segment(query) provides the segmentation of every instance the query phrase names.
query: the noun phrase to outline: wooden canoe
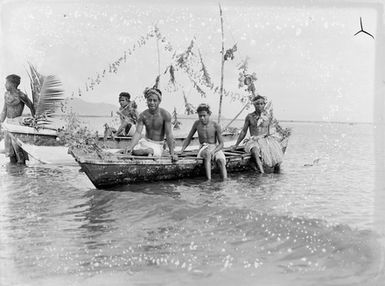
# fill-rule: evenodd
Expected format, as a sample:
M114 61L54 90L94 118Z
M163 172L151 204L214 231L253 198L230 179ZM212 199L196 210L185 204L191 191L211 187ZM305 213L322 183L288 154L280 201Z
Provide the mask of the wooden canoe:
M58 132L54 129L44 128L36 129L31 127L15 124L3 123L3 126L6 131L12 133L13 136L26 144L38 146L65 146L66 142L62 141L59 136ZM98 145L108 149L124 149L129 146L132 137L130 136L125 137L119 136L113 138L109 137L105 142L103 136L98 136ZM221 135L223 135L224 141L232 141L237 139L237 133L225 132ZM185 136L174 136L175 142L175 146L182 146ZM199 145L198 138L196 135L191 141L190 145Z
M114 154L98 150L93 151L74 148L70 148L69 152L79 164L81 168L92 182L96 188L107 188L123 184L130 184L153 181L167 180L197 177L205 177L205 172L202 158L197 158L197 150L184 153L180 156L178 162L172 162L170 156L160 157L145 157L120 154ZM226 165L228 173L247 171L252 170L250 165L251 155L241 147L236 150L231 150L229 147L224 149L226 157ZM265 173L279 172L280 165L272 167L265 166ZM218 173L218 167L213 163L213 173ZM282 145L285 152L287 141Z
M70 165L75 165L77 164L71 155L68 154L68 147L65 146L65 142L61 140L56 130L45 128L36 129L18 124L12 124L4 122L2 126L4 130L10 133L14 141L26 152L33 158L39 162L45 164ZM119 149L125 149L129 144L131 140L131 137L122 137L110 138L105 141L104 142L103 137L99 137L98 144L101 147L105 149L110 149L116 151ZM238 137L236 133L225 132L223 136L226 143L234 140ZM185 137L179 136L175 136L175 147L180 148ZM190 144L192 146L200 146L197 137L195 137Z

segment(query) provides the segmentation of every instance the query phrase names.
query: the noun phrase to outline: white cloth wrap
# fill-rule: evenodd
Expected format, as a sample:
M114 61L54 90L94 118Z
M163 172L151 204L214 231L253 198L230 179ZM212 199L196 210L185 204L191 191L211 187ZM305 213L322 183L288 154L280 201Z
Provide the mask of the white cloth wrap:
M203 143L198 153L197 157L202 158L203 152L207 152L211 154L215 149L216 148L216 144L213 144ZM225 157L225 156L222 150L218 150L214 155L214 159L217 160L221 159L226 160Z
M138 142L138 143L134 148L134 150L151 149L153 150L153 156L156 157L161 157L163 152L164 141L154 141L147 138L141 138Z

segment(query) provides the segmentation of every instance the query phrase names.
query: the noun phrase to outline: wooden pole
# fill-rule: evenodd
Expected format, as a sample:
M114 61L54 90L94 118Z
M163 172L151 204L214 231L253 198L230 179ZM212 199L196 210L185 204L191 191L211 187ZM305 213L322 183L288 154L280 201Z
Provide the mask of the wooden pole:
M220 13L221 27L221 37L222 41L221 54L221 74L220 93L219 105L218 118L218 123L220 123L221 118L221 114L223 95L223 89L224 71L224 35L223 20L222 9L220 3L219 6Z
M159 43L159 39L157 36L156 46L157 44L157 52L158 68L158 76L160 76L160 58ZM156 27L157 29L157 26Z
M249 105L249 103L247 103L240 111L231 121L232 122L229 122L223 130L226 130L239 116Z

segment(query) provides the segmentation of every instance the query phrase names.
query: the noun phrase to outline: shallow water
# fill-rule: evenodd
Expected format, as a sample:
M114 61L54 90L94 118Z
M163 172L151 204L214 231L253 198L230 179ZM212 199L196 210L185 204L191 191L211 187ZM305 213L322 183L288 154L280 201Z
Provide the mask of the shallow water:
M354 285L381 285L384 280L383 258L384 233L376 224L378 217L385 214L378 206L379 195L375 181L374 129L372 125L324 124L310 123L288 123L283 125L293 127L293 132L280 174L259 175L248 173L232 175L224 183L216 177L210 183L202 178L118 187L111 190L97 190L83 173L76 167L46 166L32 163L25 167L9 165L0 153L0 199L1 285L218 285Z

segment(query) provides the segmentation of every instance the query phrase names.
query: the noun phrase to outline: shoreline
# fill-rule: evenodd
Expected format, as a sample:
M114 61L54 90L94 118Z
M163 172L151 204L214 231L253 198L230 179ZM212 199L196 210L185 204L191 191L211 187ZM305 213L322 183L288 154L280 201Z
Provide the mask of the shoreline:
M354 125L358 124L373 125L376 123L372 122L358 122L338 121L331 121L311 120L302 120L280 119L282 120L277 120L281 123L318 123L331 124L329 123L336 124L345 124ZM101 115L78 115L78 117L83 118L91 117L92 118L110 118L110 116L109 115L105 116ZM196 119L196 115L192 116L178 116L178 119L192 119L192 120ZM220 120L223 120L230 121L234 119L230 118L223 118ZM235 121L244 121L244 119L235 119ZM216 118L216 116L212 116L210 117Z

